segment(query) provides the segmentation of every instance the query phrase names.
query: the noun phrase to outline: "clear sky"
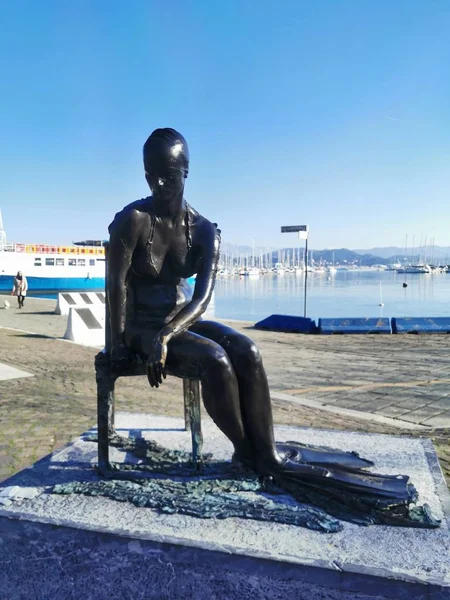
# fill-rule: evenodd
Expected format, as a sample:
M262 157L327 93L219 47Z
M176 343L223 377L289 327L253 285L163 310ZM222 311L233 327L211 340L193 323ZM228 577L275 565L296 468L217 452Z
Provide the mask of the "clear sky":
M405 235L434 237L437 245L450 245L450 2L446 0L175 0L74 0L18 0L0 2L0 206L10 242L67 243L77 239L104 238L114 213L133 200L148 195L141 162L142 143L155 127L175 127L189 140L191 167L185 196L194 207L221 227L224 241L275 246L295 244L293 235L280 235L280 225L310 224L312 247L368 248L378 245L404 245Z

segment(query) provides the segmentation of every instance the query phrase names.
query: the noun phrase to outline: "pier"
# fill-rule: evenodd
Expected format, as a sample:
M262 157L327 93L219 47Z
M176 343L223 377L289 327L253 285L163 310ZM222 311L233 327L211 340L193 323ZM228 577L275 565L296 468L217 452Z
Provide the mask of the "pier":
M261 351L269 377L276 423L332 429L340 429L426 437L432 439L437 449L445 475L450 482L450 362L448 349L449 339L447 335L395 335L310 336L254 330L252 323L233 321L232 326L253 338ZM0 363L34 376L3 378L0 372L0 481L68 442L96 423L96 392L93 359L98 350L63 341L68 316L54 315L56 301L27 298L24 310L3 309L3 295L0 312ZM144 377L121 380L117 388L118 410L181 417L183 409L181 381L169 377L158 390L152 390ZM208 418L204 410L202 418Z

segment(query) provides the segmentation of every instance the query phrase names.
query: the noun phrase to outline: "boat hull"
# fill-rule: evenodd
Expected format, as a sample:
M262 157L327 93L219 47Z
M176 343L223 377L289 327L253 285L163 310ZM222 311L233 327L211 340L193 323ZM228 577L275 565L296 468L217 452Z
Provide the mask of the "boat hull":
M75 292L92 291L105 291L105 277L57 277L53 278L49 277L43 277L27 276L28 288L28 295L48 294L69 291ZM4 275L0 275L0 293L10 293L13 286L13 276ZM191 277L186 280L190 286L195 287L196 277Z
M105 277L45 277L27 276L28 288L28 295L43 293L54 293L64 291L103 291L105 288ZM11 292L13 285L13 276L4 275L0 275L0 293Z

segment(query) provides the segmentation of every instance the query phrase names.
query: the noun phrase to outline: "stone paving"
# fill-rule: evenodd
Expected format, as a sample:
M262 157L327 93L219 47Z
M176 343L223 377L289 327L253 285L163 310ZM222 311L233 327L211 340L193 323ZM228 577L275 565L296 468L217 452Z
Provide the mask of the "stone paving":
M360 336L310 336L302 341L302 354L306 355L302 368L298 373L288 375L280 388L288 394L317 401L323 404L365 412L432 427L450 427L450 338L444 335ZM296 385L288 385L292 380Z
M450 430L450 370L449 337L439 335L417 336L305 336L256 331L248 323L236 322L231 324L253 338L261 350L274 396L274 417L276 422L295 425L403 434L425 435L432 438L437 446L444 470L450 472L449 434ZM0 362L31 373L34 377L0 382L0 480L27 466L92 426L96 420L96 396L93 360L96 350L55 339L63 335L67 317L54 315L55 301L43 301L27 298L25 309L0 310ZM176 416L182 414L181 382L169 378L160 389L150 391L144 377L120 380L118 387L118 409ZM410 424L423 424L423 430L407 431ZM382 423L375 421L379 416L391 418L388 422Z

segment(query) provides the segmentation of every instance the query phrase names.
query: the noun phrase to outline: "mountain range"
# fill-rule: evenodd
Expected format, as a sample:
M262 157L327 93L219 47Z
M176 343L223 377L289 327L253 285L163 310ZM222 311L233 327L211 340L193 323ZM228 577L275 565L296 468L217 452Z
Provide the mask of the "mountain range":
M445 247L439 246L435 246L432 248L429 246L425 248L416 247L412 248L398 247L391 246L389 247L377 247L369 249L364 249L362 250L358 249L352 250L358 254L369 254L383 258L387 258L395 256L402 257L414 255L423 255L425 254L429 257L433 256L437 258L441 258L450 257L450 246Z
M379 247L368 249L359 249L353 250L345 248L318 250L309 250L309 256L313 258L316 263L320 262L340 264L358 264L362 266L372 266L378 264L391 264L399 262L419 262L420 260L435 264L450 264L450 247L416 248L403 248L391 246L392 247ZM280 255L284 255L286 261L292 261L292 252L297 262L297 248L270 249L258 246L255 250L255 256L271 253L273 263L277 262ZM250 246L232 244L224 242L222 246L222 256L246 257L251 256L253 251ZM303 256L303 248L300 248L300 256Z

